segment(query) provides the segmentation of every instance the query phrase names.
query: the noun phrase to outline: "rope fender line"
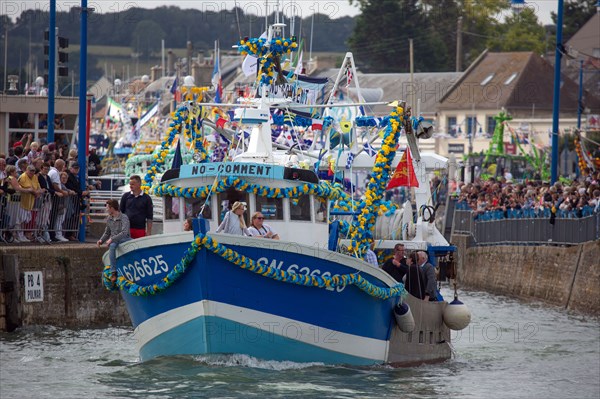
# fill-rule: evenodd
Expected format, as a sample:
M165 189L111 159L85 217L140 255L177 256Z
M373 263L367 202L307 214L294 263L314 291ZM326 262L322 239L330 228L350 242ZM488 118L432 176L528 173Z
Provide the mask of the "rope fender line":
M331 288L345 287L349 285L354 285L364 292L373 297L384 300L405 295L404 285L400 283L390 288L385 288L374 285L366 279L358 272L330 277L316 276L310 276L282 270L268 266L262 266L252 259L240 254L224 245L219 243L205 234L199 233L195 237L190 246L185 252L181 260L167 275L158 282L144 286L132 282L122 275L118 277L115 283L110 281L111 274L110 265L106 265L103 271L103 284L109 291L122 290L133 296L143 296L154 295L164 291L180 279L187 270L201 246L245 270L279 281L298 285L322 288Z

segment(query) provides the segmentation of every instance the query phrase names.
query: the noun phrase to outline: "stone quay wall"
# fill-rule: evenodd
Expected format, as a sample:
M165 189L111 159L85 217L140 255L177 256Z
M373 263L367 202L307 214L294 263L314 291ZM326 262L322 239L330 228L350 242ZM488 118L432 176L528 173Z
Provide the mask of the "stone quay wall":
M46 246L0 246L0 331L11 331L19 326L49 325L71 328L100 328L110 326L131 326L124 303L119 293L106 291L101 281L102 263L101 258L106 249L87 243ZM480 247L470 246L468 236L455 235L452 241L458 248L458 264L459 286L514 297L544 301L552 305L594 316L600 315L600 240L570 247L544 246L494 246ZM33 302L27 300L25 274L31 272L41 272L43 288L43 301Z
M122 326L131 325L124 303L119 293L106 290L102 284L101 275L103 266L101 259L107 247L99 248L90 242L47 246L6 246L0 248L0 331L9 331L21 326L48 325L71 328L98 328L117 325ZM26 287L28 283L24 278L24 273L41 271L43 291L42 301L28 301L26 297Z
M462 287L519 298L538 300L573 311L594 316L600 316L600 240L569 247L553 246L469 246L469 236L456 235L451 238L458 248L458 281Z

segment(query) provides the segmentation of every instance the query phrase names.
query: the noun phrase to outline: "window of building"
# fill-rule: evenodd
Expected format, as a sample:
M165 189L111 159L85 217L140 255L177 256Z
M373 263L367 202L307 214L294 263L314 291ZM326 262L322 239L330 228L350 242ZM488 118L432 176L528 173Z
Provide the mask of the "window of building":
M458 132L457 119L457 118L453 116L451 117L447 117L447 132L449 135L456 136Z
M296 221L311 221L311 206L310 208L311 196L309 195L303 195L298 198L290 198L290 219Z
M467 134L470 135L474 135L476 134L477 124L477 118L474 116L469 116L466 118L467 128Z
M481 86L485 86L486 85L493 79L495 74L493 73L489 75L480 83Z
M29 113L9 113L9 129L33 129L34 127L33 120L34 122L34 115Z
M493 134L496 126L496 119L493 117L495 116L487 116L487 130L486 130L488 134Z
M504 83L504 85L508 85L514 81L514 80L518 75L518 73L516 72L512 74L512 75L508 77Z
M263 197L256 195L256 205L255 207L257 212L261 212L267 220L283 220L283 200L280 198L271 198Z

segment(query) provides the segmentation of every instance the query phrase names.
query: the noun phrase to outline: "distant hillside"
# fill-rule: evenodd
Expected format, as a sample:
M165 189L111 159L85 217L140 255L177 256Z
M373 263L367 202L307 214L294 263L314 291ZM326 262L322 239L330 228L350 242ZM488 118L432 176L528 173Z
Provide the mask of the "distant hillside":
M236 15L235 11L207 12L189 9L184 10L177 7L162 7L151 10L138 8L131 8L117 13L91 14L88 23L88 78L93 81L103 75L105 68L113 68L117 72L123 72L128 66L130 75L137 73L148 73L150 66L160 64L161 39L165 41L165 49L173 49L177 55L183 56L189 39L195 52L213 49L215 40L219 40L221 47L225 49L237 42L241 36L258 36L263 30L264 18L246 14L240 9ZM10 30L8 48L8 74L18 74L20 66L21 81L27 80L27 72L31 70L31 75L42 75L44 70L43 33L48 28L49 14L38 10L28 10L23 12L14 24L0 16L3 24L8 24ZM313 52L344 52L348 50L346 40L351 34L355 23L354 18L348 17L333 20L324 15L316 14L314 20L314 36L312 46ZM74 12L59 12L56 17L59 36L68 38L70 43L68 68L79 76L80 15ZM296 21L297 40L304 39L308 51L310 39L311 17Z

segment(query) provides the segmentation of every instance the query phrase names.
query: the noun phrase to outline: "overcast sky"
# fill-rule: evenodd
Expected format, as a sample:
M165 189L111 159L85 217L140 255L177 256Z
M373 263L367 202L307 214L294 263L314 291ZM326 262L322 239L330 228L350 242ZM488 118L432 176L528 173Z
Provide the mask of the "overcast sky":
M192 8L204 11L218 11L224 9L231 9L236 5L241 8L247 13L258 15L264 15L265 5L265 0L181 0L177 1L169 0L88 0L88 7L94 7L95 11L101 13L122 11L134 7L146 8L150 9L166 5L171 5L186 9ZM301 17L305 17L317 12L336 18L343 16L356 16L359 12L358 8L349 4L348 0L280 0L281 8L286 16L290 16L292 9L297 10L295 14ZM14 19L27 9L35 8L49 10L49 0L0 0L0 14L8 14ZM544 24L551 24L550 11L556 12L558 0L526 0L527 7L535 9L539 20ZM77 0L56 0L57 11L66 11L75 6L79 6L81 2ZM269 13L275 10L276 0L268 0Z

